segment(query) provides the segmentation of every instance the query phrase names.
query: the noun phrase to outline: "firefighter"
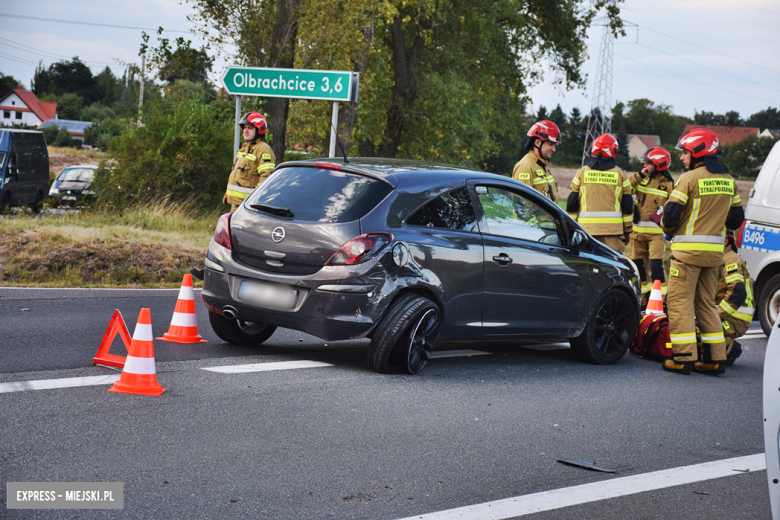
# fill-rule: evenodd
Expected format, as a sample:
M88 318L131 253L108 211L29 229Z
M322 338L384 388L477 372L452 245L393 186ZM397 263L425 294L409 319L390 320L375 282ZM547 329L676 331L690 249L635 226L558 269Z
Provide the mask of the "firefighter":
M240 148L234 160L233 167L229 177L226 191L221 202L231 204L231 212L235 211L238 207L255 188L267 178L274 169L276 161L274 153L270 146L265 142L266 138L267 124L265 118L257 112L249 112L238 122L245 142ZM193 277L204 280L204 270L193 267L189 270Z
M526 155L514 166L512 178L531 186L542 193L553 202L557 202L557 184L547 167L548 162L556 150L556 145L561 143L559 128L554 122L543 120L535 123L529 130L527 134L528 138L525 145Z
M667 287L663 264L664 246L663 231L660 226L651 220L650 216L666 203L674 185L674 181L669 172L671 157L668 151L660 147L655 147L647 150L641 159L645 164L641 171L628 177L633 191L636 196L633 218L633 231L631 235L631 249L632 259L637 266L641 277L642 305L645 305L654 280L660 280L662 284L662 295L666 295ZM650 278L646 277L648 266L650 270Z
M265 142L267 126L265 118L257 112L249 112L238 122L245 142L240 148L233 163L233 168L230 174L223 202L231 204L231 211L235 211L238 207L255 188L267 178L274 169L276 160L272 148Z
M619 144L611 134L603 134L595 139L591 147L591 157L585 160L585 164L576 174L572 181L571 192L567 200L567 213L578 222L584 229L598 240L617 251L622 253L629 240L633 225L633 200L631 194L631 185L626 173L614 164Z
M743 335L748 329L752 321L755 307L753 296L753 288L748 269L744 261L738 254L733 231L728 231L726 235L726 244L724 250L724 263L717 289L716 301L726 344L726 366L731 366L742 353L741 344L735 340Z
M689 375L692 370L712 376L725 373L726 351L725 338L715 303L715 297L724 259L725 229L737 229L745 218L740 198L735 189L734 179L728 174L728 170L719 160L718 138L713 132L705 129L694 129L682 135L676 147L682 150L681 160L688 171L680 177L668 201L655 217L671 240L672 255L668 288L667 303L673 358L664 362L663 370ZM695 314L701 334L703 361L698 361Z

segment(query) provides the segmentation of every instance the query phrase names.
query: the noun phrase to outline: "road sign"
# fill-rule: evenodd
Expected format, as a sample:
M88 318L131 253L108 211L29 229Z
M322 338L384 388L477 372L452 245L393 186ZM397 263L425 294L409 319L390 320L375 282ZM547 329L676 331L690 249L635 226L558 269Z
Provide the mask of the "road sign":
M341 102L357 101L357 75L348 71L335 71L292 69L248 67L229 67L221 79L227 92L232 95L244 95L266 97L277 97L297 99L314 99Z

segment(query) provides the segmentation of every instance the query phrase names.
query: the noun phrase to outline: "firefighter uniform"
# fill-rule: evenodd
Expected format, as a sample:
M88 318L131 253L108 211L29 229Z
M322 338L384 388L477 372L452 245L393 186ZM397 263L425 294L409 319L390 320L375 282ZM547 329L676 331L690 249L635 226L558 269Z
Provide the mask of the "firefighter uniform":
M547 168L547 161L541 158L531 149L515 166L513 170L512 178L524 183L534 188L542 193L553 202L557 202L557 198L558 188L557 183Z
M715 297L723 261L725 227L731 220L732 207L738 206L741 211L741 199L735 190L734 179L727 173L712 173L702 164L681 176L664 208L661 226L665 233L673 236L671 246L672 256L668 286L667 303L674 363L691 363L697 361L696 328L694 313L700 329L705 362L720 363L726 360L725 338L715 303Z
M633 209L631 199L631 184L623 170L615 166L603 171L584 166L576 174L572 181L571 192L577 196L570 195L566 212L579 223L593 237L622 254L625 246L622 240L625 234L632 231Z
M663 237L663 231L660 226L651 220L650 216L666 203L673 189L674 182L668 171L664 170L644 179L639 173L632 174L629 178L633 193L637 196L634 207L633 230L630 238L631 242L632 258L640 272L643 304L646 301L654 280L660 280L662 284L662 293L665 298L667 291L667 285L663 265L665 241ZM649 268L650 277L646 276Z
M259 137L252 141L244 143L239 150L234 161L233 168L229 177L226 193L228 202L232 205L231 211L235 211L251 192L270 175L276 166L274 153L270 146Z
M753 297L753 288L748 269L742 258L733 250L731 245L727 245L724 251L724 260L725 264L721 273L721 277L717 288L716 301L726 344L726 355L729 355L734 345L734 340L742 336L748 329L753 319L755 305Z

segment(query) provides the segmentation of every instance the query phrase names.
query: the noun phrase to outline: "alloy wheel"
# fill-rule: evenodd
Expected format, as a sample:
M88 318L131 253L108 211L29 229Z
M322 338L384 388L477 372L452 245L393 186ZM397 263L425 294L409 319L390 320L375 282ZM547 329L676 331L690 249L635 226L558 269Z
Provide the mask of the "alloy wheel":
M411 374L415 374L423 369L429 358L433 347L433 343L438 335L439 321L439 313L434 309L428 309L416 323L411 335L407 359L407 371Z
M596 317L594 329L594 337L596 346L599 352L605 355L611 355L620 352L630 344L632 336L631 331L628 330L631 322L630 314L629 310L625 308L624 303L619 297L613 296L603 303Z

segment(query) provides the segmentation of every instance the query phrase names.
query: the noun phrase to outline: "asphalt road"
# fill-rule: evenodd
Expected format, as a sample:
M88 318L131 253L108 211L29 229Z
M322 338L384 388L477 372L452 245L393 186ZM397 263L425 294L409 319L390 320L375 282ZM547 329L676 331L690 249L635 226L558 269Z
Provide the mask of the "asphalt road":
M573 361L568 350L472 344L465 347L491 353L483 356L434 359L419 376L379 375L366 369L366 340L330 343L292 331L278 330L263 348L247 349L225 345L211 332L204 307L198 306L199 331L209 343L188 346L155 341L158 379L167 390L160 398L107 393L107 385L0 393L0 478L4 482L125 482L124 510L0 510L0 518L145 518L394 519L490 501L763 452L761 381L766 339L744 340L745 353L723 378L663 373L658 363L627 356L615 366L599 367ZM119 308L132 332L140 307L151 307L155 337L166 332L178 291L25 290L0 288L0 383L117 374L90 364L113 310ZM770 518L765 470L748 473L586 503L523 517L535 519ZM296 360L322 361L334 366L280 371L225 374L201 370L206 367ZM617 474L593 472L556 463L557 458L592 460ZM114 352L124 354L117 339Z

